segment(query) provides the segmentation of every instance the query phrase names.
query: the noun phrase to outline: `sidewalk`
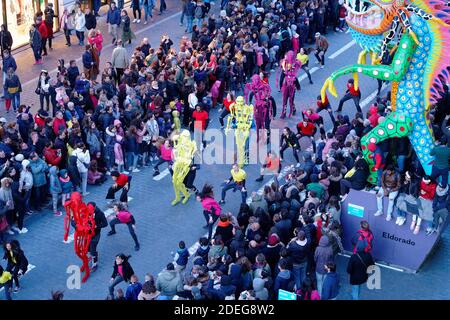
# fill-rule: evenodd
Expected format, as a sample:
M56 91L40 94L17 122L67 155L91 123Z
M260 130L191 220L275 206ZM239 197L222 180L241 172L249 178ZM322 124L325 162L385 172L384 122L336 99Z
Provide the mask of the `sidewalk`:
M53 40L53 50L48 52L49 55L44 57L42 65L34 65L34 59L32 51L30 47L18 49L13 55L16 60L18 68L16 72L20 79L22 84L21 104L32 105L32 111L35 112L39 109L39 100L34 91L37 84L39 74L42 69L48 70L51 76L55 76L57 71L58 59L64 59L67 68L70 60L77 60L77 65L82 71L81 58L85 46L79 46L76 36L72 34L72 46L67 48L64 35L59 31ZM158 15L159 11L159 6L153 10L153 20L149 20L147 25L143 25L143 14L140 24L131 24L132 29L137 37L127 48L131 56L133 48L140 42L143 37L148 37L152 46L157 45L156 40L162 32L155 33L150 31L154 27L162 24L166 27L179 26L179 17L175 18L181 14L181 5L178 1L166 0L167 9L162 15ZM106 23L106 13L109 7L103 6L100 12L101 16L97 18L97 28L102 32L104 45L100 59L100 70L103 70L105 63L109 61L114 48L112 44L112 38L108 33L108 27ZM4 117L9 121L15 120L15 114L11 112L7 114L4 105L4 99L0 103L0 117ZM133 21L132 9L126 8L131 19ZM85 37L87 44L87 31Z

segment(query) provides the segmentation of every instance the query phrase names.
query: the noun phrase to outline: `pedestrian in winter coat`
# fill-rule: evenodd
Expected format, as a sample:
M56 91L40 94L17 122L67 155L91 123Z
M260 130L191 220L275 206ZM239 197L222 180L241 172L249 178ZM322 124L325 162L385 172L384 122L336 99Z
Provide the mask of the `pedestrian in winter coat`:
M324 279L327 273L326 266L327 263L332 262L334 257L333 252L328 236L324 235L319 239L319 244L315 251L314 259L316 266L316 270L317 288L321 297L322 295L322 288Z
M183 283L179 272L175 270L175 267L173 263L169 263L165 269L160 273L158 275L156 282L156 290L160 291L160 295L165 297L167 300L171 300L177 293L183 290Z
M109 296L112 297L114 296L114 287L118 284L122 282L129 282L134 274L134 270L129 263L128 260L131 256L126 256L122 253L117 255L116 255L113 272L111 277L109 289Z
M269 293L267 289L265 286L266 281L260 278L256 278L254 279L253 280L253 287L255 294L256 298L259 300L268 300L269 296Z
M31 48L32 48L35 60L35 65L40 64L42 64L42 38L38 30L36 25L32 25L30 28L29 37L29 41Z
M279 262L278 269L279 267L279 272L274 282L274 291L275 297L278 301L278 296L280 288L281 289L287 291L292 291L294 282L294 277L288 269L287 270L288 265L287 260L283 259Z
M139 293L140 293L142 289L142 285L139 281L137 276L136 275L132 275L130 280L130 284L127 289L125 296L126 300L133 301L139 300L138 299Z
M75 27L75 17L74 12L69 12L67 8L65 8L62 15L61 16L59 21L60 25L60 27L64 32L66 43L65 45L69 47L71 46L71 39L70 37Z
M41 211L41 207L46 198L47 192L46 186L47 182L46 173L48 169L48 165L33 151L30 155L30 164L31 170L33 177L33 192L34 206L37 211Z
M325 267L325 268L327 272L325 276L322 289L321 300L336 300L337 297L339 293L339 276L336 272L336 264L333 262L328 262Z
M292 259L293 265L293 274L295 281L296 287L299 289L303 281L306 276L308 257L311 250L311 246L310 241L306 238L306 234L304 230L300 230L296 232L297 236L290 242L287 247L287 251L289 255Z
M67 200L69 199L71 194L73 190L73 185L68 174L68 172L66 169L62 169L59 173L59 178L61 186L62 194L61 193L62 199L62 204L64 205Z
M4 254L3 259L7 261L6 271L10 272L15 285L14 293L20 291L19 277L26 273L28 269L28 260L20 246L19 242L17 240L13 240L13 241L5 243L4 248Z
M75 25L76 35L79 41L79 46L84 46L84 41L86 26L86 22L85 15L80 8L79 10L76 12L74 17L75 21Z
M122 10L121 13L121 18L122 32L121 39L124 45L127 41L130 45L132 40L133 39L137 38L131 29L131 19L130 19L126 10Z
M97 27L97 23L95 14L88 8L87 8L85 12L85 24L86 30L90 31L95 29Z
M352 300L359 300L361 285L367 282L368 278L368 274L367 272L369 267L374 264L373 258L370 253L365 250L365 247L362 242L359 242L355 252L351 257L348 263L347 268L347 272L350 276L350 283L352 287Z
M84 144L85 143L80 142L79 144L78 142L77 148L73 151L72 156L76 157L77 163L77 168L81 178L82 188L82 193L84 197L88 194L86 188L87 190L87 180L88 170L91 158L90 157L89 150L87 150Z
M8 114L12 103L14 112L17 112L17 110L20 105L20 93L22 92L22 88L21 83L19 77L15 73L11 66L7 71L6 79L4 79L4 88L5 108Z
M188 250L185 245L184 241L180 241L175 255L174 260L176 264L177 271L183 271L186 267L190 255Z
M59 196L62 192L62 187L59 178L58 173L59 175L59 170L57 166L53 166L49 169L50 183L49 190L52 196L53 211L55 216L61 216L62 214L58 209L58 204Z
M8 50L9 53L11 49L13 44L13 39L10 32L8 31L7 26L6 24L2 24L0 28L1 28L0 33L0 42L1 56L4 60L4 51L7 50Z

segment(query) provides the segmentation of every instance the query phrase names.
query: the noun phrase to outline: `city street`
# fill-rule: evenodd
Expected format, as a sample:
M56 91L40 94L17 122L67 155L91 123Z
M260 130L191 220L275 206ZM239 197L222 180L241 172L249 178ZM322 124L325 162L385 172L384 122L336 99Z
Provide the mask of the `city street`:
M64 228L64 217L54 217L51 209L27 218L24 225L30 230L27 234L16 235L33 268L21 278L21 291L12 295L14 300L49 300L51 290L64 290L64 299L93 300L106 299L115 255L122 252L131 255L130 263L143 283L146 272L156 276L173 258L170 252L175 252L179 241L183 239L188 247L195 246L198 240L205 232L201 205L192 197L186 205L170 206L174 196L171 177L164 163L161 167L161 174L154 179L151 167L134 174L131 186L129 208L136 218L136 233L141 245L141 250L135 253L133 242L126 227L122 225L118 226L116 235L107 237L108 228L104 228L98 248L99 256L99 267L79 289L69 289L66 285L69 275L66 271L69 266L82 264L74 252L73 241L63 242ZM446 230L437 248L416 275L381 267L381 290L362 289L361 299L450 299L450 278L447 271L450 267L450 231ZM331 32L326 36L330 44L326 57L325 68L319 68L314 55L310 55L310 67L314 84L309 84L303 69L299 73L302 90L296 94L295 101L298 113L294 118L282 120L278 118L272 121L272 128L294 127L301 119L301 110L314 105L323 83L332 72L343 66L356 62L360 49L351 39L350 34ZM80 57L83 49L76 45L67 49L61 36L55 39L55 49L49 53L42 66L33 66L32 51L25 50L17 54L18 74L23 84L22 104L34 104L33 111L37 111L39 102L34 91L40 69L48 69L52 74L56 72L57 60L63 58L67 65L70 59L78 59L77 64L81 67ZM127 49L130 55L135 45L146 36L153 48L158 46L161 35L168 34L177 49L185 28L179 25L180 15L179 1L167 1L168 10L162 16L154 15L154 22L144 25L131 24L138 38ZM222 181L229 178L231 165L201 165L195 181L196 187L200 189L207 182L213 184L217 200L220 194ZM377 81L361 76L360 88L362 95L361 106L366 113L376 95ZM348 258L339 256L337 271L340 275L341 290L337 300L350 299L351 288L346 271ZM107 210L105 197L108 188L112 183L110 178L103 186L87 187L90 193L84 201L94 201L110 215L113 210ZM110 36L106 34L104 11L98 22L104 35L104 47L101 57L101 70L110 58L113 49ZM244 168L248 174L247 185L248 192L261 190L269 178L260 183L254 181L258 177L259 165L250 165ZM240 203L240 193L228 192L224 210L237 214ZM276 88L276 71L271 74L270 83L278 108L277 117L281 113L281 94ZM351 77L345 76L336 81L336 88L341 97L345 93L346 81ZM344 104L343 113L354 117L356 109L351 100ZM210 113L211 122L209 128L220 128L217 109ZM292 164L294 160L290 150L286 152L284 166ZM0 116L11 120L15 117L13 113L5 114L2 100ZM322 111L326 130L331 128L330 117ZM329 95L331 105L335 111L339 100ZM306 140L301 142L303 150L310 146ZM125 289L127 284L122 283L118 287ZM382 96L387 91L384 86ZM0 299L4 299L4 295L0 293ZM218 12L217 3L214 12Z

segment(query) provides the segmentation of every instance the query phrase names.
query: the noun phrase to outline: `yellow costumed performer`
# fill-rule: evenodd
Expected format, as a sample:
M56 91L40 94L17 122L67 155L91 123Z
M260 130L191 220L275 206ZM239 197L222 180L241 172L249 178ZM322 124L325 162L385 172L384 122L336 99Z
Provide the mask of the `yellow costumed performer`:
M253 105L246 105L242 96L238 96L235 103L230 106L230 115L227 122L226 133L228 133L230 129L234 129L237 148L238 158L237 162L241 168L243 167L246 162L245 150L246 142L249 136L251 126L253 121L254 111Z
M188 130L182 130L178 136L174 136L173 159L174 162L172 167L173 171L173 175L172 178L175 195L175 198L172 202L172 206L178 204L181 200L181 194L183 194L184 198L181 203L185 204L189 200L190 194L188 190L184 184L184 180L186 176L189 172L193 157L197 149L195 142L191 139L190 134Z

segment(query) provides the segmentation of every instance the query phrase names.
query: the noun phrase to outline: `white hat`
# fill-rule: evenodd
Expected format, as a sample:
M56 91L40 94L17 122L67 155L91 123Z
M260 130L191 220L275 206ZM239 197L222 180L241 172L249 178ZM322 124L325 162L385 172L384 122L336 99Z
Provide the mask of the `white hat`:
M226 11L225 10L221 10L220 12L220 16L222 17L226 17L227 15Z
M159 88L158 83L157 81L153 81L152 84L152 88L156 90L160 89Z
M320 32L317 32L315 35L316 39L317 38L321 36Z
M22 162L24 160L24 156L21 154L17 154L14 159L18 162Z
M3 117L0 118L0 123L7 123L7 120Z

